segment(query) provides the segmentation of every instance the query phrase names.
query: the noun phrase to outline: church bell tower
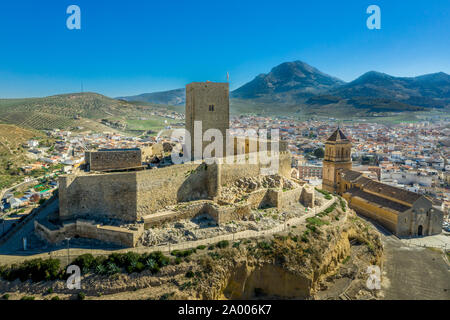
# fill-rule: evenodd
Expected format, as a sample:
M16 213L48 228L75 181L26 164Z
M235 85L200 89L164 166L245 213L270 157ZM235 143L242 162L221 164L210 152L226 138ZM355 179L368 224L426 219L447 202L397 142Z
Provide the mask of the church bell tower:
M338 187L337 183L339 170L351 170L352 166L351 155L351 143L338 126L336 131L329 137L325 143L325 152L323 164L323 171L322 175L323 177L322 188L330 192L338 192Z

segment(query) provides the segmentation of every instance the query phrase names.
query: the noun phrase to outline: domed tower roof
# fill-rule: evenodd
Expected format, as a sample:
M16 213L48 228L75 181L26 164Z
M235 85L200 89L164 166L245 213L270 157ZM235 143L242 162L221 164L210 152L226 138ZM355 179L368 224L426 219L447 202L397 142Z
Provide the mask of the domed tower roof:
M326 140L332 142L339 141L349 141L342 131L341 130L339 126L334 133Z

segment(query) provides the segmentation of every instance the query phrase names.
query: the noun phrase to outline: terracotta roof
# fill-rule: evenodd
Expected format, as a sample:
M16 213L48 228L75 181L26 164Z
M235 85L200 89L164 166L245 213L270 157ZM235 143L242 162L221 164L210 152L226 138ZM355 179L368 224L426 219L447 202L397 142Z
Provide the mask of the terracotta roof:
M412 205L417 200L422 196L420 194L403 189L388 185L374 180L371 180L363 186L363 189L368 191L375 192L379 194L384 196L388 196L410 204Z
M358 197L377 205L380 206L391 209L398 212L403 212L409 209L410 207L401 204L384 198L376 195L371 194L357 188L352 188L347 191L347 193L351 194L352 197Z
M333 141L348 140L344 134L340 129L341 128L337 128L335 132L326 140L329 141Z
M363 175L361 172L359 172L351 170L343 170L342 174L344 179L348 181L353 181L357 179Z

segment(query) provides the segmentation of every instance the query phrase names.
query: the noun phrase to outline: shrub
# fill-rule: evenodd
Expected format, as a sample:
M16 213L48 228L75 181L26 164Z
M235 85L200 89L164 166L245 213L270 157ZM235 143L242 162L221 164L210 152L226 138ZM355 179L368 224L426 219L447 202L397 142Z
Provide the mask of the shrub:
M9 269L5 269L2 273L2 277L9 281L13 281L17 279L24 281L30 279L35 282L47 280L54 280L60 278L60 261L57 259L48 259L44 260L40 258L37 259L29 260L22 263L18 265L12 265Z
M97 262L97 261L92 254L83 254L74 259L71 264L79 266L82 271L84 274L88 273L91 269L94 269L98 263Z
M188 278L193 278L194 276L194 272L190 271L186 272L185 276Z
M52 289L51 287L47 289L47 294L49 294L53 293L53 287Z
M112 262L108 262L106 265L105 269L105 273L108 275L112 275L118 273L120 273L121 269L114 263Z
M318 231L315 225L309 224L307 224L306 227L310 230L315 233L318 233Z
M174 295L174 292L170 293L166 293L162 295L161 294L160 300L167 300Z
M104 265L100 264L96 266L95 269L95 273L98 274L102 275L106 274L106 267Z
M50 299L52 300L60 300L59 296L55 296Z
M196 249L201 250L203 250L207 247L204 245L200 245L196 247L198 248Z
M329 223L329 222L321 220L320 218L312 217L308 218L307 217L306 221L308 224L316 226L328 225Z
M315 190L323 194L324 195L326 200L331 200L332 198L331 194L328 191L319 189L317 188L315 188Z
M136 261L132 261L129 263L131 264L126 267L126 271L129 273L138 272L138 273L144 270L145 266L142 262Z
M24 296L20 299L23 300L35 300L35 297L33 296Z
M192 285L192 283L193 282L189 281L184 283L180 286L180 290L184 290L190 288Z
M213 260L217 260L221 258L220 254L216 252L208 252L208 254Z
M155 261L158 267L162 267L168 265L170 261L171 260L167 257L163 255L161 251L157 251L149 254L144 254L142 258L142 260L144 263L144 264L148 262L148 259L151 259Z
M343 211L346 212L346 205L344 200L340 197L339 198L340 204Z
M187 257L196 252L196 249L188 249L183 251L177 250L175 250L171 252L171 255L182 258L183 257Z
M79 292L77 296L78 300L84 300L86 297L85 293L83 292Z
M9 294L5 294L1 297L5 300L8 300L10 296Z
M221 248L221 249L225 248L229 246L229 241L225 240L221 240L223 241L219 241L216 245L217 248Z
M90 259L86 259L86 257L80 259L76 262L83 263L84 260L89 261L83 265L88 266L97 274L110 275L114 275L121 272L123 269L128 273L141 272L145 270L149 270L154 274L159 272L160 268L169 264L171 260L159 251L156 252L140 254L134 252L122 253L116 253L110 254L107 258L97 259L91 263Z
M149 257L146 261L145 266L146 269L151 271L152 274L157 274L155 273L159 272L159 268L158 264L155 259Z
M258 245L257 243L258 248L265 250L270 250L272 247L270 243L264 241L262 242L258 242Z

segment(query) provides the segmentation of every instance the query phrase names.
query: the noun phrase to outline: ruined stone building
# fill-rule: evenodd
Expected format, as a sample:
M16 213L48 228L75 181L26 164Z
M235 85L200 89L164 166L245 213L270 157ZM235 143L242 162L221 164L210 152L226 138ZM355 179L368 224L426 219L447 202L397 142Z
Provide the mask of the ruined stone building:
M432 201L425 196L399 188L384 184L375 180L370 179L359 172L352 170L351 153L351 143L339 127L325 143L325 155L323 165L323 189L340 194L348 201L350 207L360 214L376 221L393 233L400 237L434 235L442 232L443 213L438 209L434 207Z

